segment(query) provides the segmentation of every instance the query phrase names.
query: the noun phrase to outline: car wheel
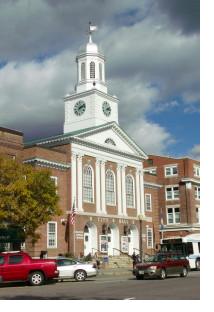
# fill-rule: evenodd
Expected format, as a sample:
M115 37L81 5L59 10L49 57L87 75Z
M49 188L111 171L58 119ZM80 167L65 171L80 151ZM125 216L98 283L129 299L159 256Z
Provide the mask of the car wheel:
M143 280L144 279L144 275L136 275L136 279L139 280Z
M82 270L78 270L77 272L76 270L74 277L76 281L84 281L85 280L87 276L86 272Z
M29 279L30 285L35 286L39 286L43 284L44 282L44 277L43 273L39 271L34 271L36 272L32 272L29 277Z
M196 265L195 263L196 269L196 270L200 270L200 259L196 259Z
M165 269L161 269L160 274L160 279L163 280L166 278L166 273Z
M182 272L180 275L182 277L186 277L188 275L188 271L186 267L183 267Z

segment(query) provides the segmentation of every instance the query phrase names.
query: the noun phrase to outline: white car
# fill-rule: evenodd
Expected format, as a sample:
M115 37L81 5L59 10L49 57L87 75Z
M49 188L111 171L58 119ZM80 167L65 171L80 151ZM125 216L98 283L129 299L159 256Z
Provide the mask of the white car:
M57 268L58 272L59 270L59 275L58 280L63 281L61 280L74 278L77 281L83 281L88 277L92 277L97 275L97 272L96 265L82 262L73 259L67 258L58 258L57 260L56 258Z

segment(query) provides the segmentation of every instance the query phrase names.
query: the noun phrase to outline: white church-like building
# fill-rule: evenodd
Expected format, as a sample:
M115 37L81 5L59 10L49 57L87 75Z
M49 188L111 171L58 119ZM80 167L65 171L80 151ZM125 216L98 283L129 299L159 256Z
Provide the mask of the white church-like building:
M110 256L126 253L130 255L134 252L153 253L159 240L158 192L160 185L156 183L155 176L144 172L144 161L149 157L119 125L118 118L118 109L119 99L114 95L109 94L105 76L105 56L100 53L98 45L92 41L92 33L90 30L88 41L78 54L76 58L77 68L77 81L74 93L64 96L65 111L64 134L58 135L29 142L25 144L22 156L23 161L37 166L50 168L53 180L55 181L60 199L59 205L63 212L61 216L55 218L38 229L41 234L41 238L33 247L26 242L25 248L34 256L38 256L41 250L47 250L49 256L55 256L60 253L68 252L75 256L98 253ZM75 222L68 224L68 216L73 206L75 210Z

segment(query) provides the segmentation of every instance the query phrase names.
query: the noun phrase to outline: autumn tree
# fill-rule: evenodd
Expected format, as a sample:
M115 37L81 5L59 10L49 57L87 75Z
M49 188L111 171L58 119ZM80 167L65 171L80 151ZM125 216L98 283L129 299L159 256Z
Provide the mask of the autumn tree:
M58 202L59 198L56 192L56 188L54 183L50 176L50 171L46 169L37 169L30 165L23 164L11 159L0 157L0 227L6 227L17 226L24 230L24 238L31 237L32 242L36 242L40 236L36 231L39 226L48 222L53 216L60 215L61 212L58 206Z

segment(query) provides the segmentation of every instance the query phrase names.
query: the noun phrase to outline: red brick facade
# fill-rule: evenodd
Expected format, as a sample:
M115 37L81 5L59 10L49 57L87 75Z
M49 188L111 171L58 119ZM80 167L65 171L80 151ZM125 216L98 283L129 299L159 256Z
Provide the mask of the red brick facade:
M176 158L152 155L149 155L149 159L144 164L145 171L153 172L157 178L157 183L161 184L163 187L159 189L159 223L161 223L161 216L163 220L163 238L176 237L180 237L200 231L200 195L195 199L195 187L200 191L200 173L196 174L196 169L200 170L200 165L199 161L188 158ZM174 186L178 186L179 192L179 198L167 200L166 195L166 191L167 187L172 187ZM170 222L169 217L169 209L174 207L179 209L180 219L178 222ZM177 173L166 176L166 169L170 167L177 167Z

